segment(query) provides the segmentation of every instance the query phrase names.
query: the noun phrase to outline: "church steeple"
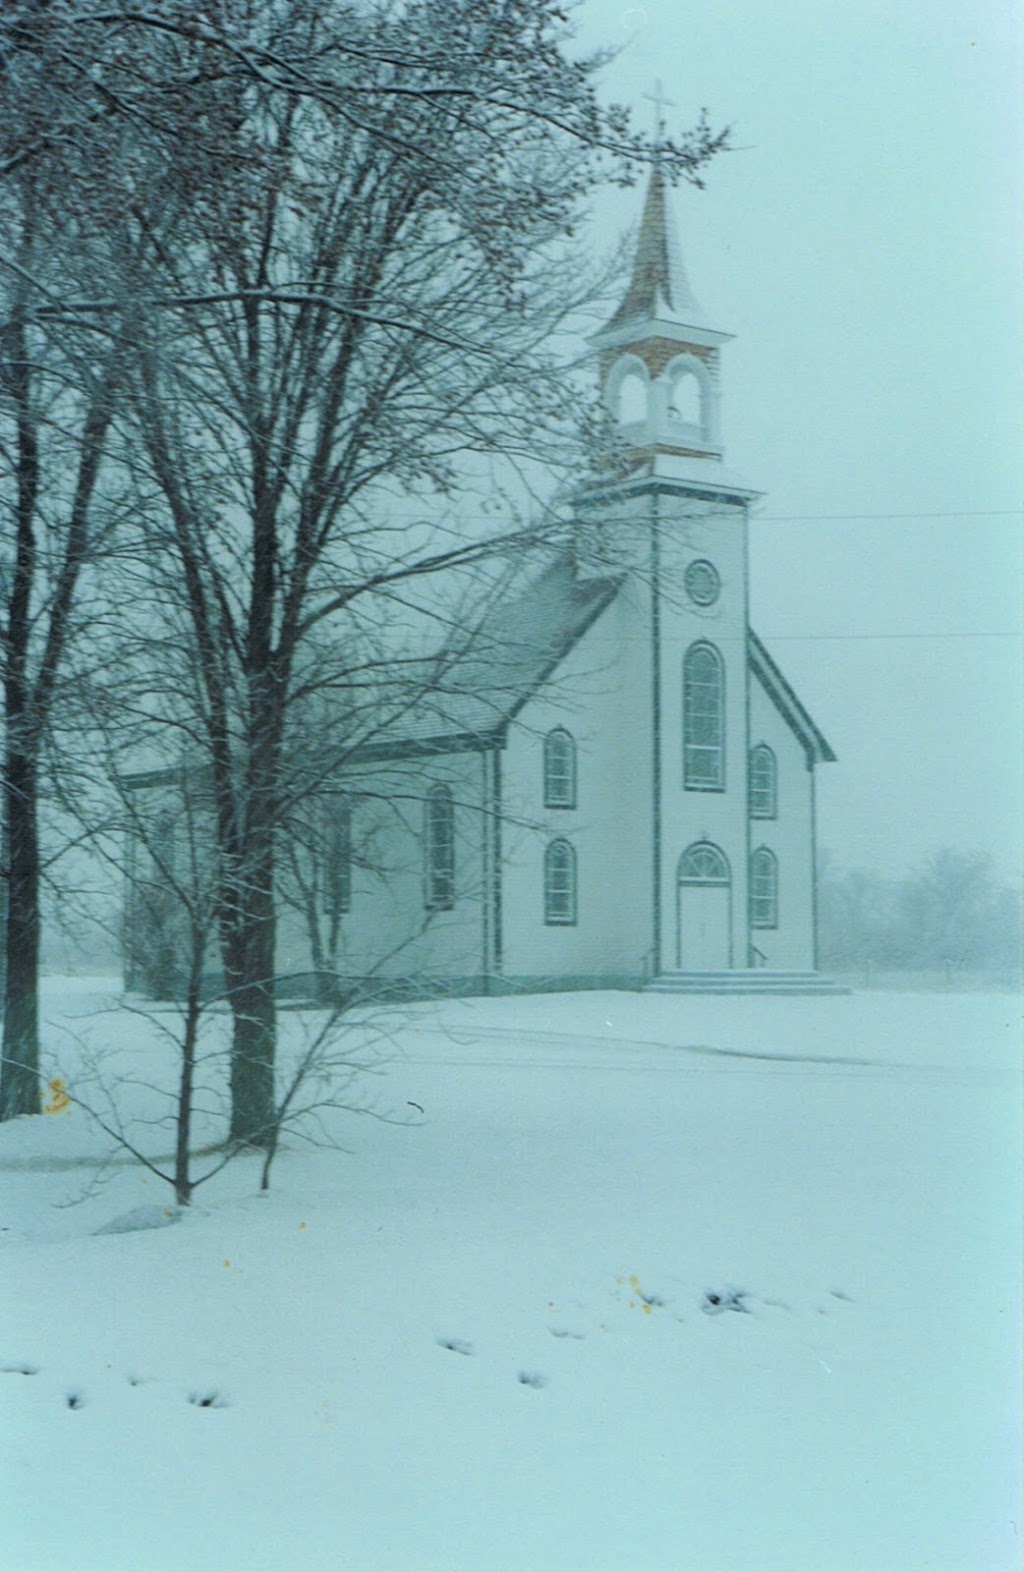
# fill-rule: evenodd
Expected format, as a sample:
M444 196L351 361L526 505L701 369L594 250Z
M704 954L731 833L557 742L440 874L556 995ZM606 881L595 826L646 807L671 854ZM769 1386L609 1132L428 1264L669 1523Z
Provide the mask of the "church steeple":
M646 196L629 287L622 302L608 324L608 331L628 324L664 320L683 325L707 327L704 313L693 293L686 274L675 226L671 220L664 177L660 165L654 164Z
M663 170L657 158L652 166L627 293L606 326L591 340L601 353L600 374L605 403L639 457L665 453L691 458L720 459L722 453L719 416L719 347L733 336L712 326L690 287L672 214Z

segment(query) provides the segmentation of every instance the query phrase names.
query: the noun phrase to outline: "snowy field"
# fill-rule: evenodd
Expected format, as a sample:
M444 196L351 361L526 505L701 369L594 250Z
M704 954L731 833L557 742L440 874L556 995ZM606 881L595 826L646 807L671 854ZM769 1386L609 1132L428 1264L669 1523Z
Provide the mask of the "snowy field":
M335 1116L342 1151L291 1144L278 1159L269 1196L258 1194L258 1159L241 1158L197 1194L195 1206L172 1228L96 1233L133 1208L170 1206L172 1192L130 1161L96 1167L107 1146L77 1108L0 1127L0 1566L4 1572L673 1572L1009 1572L1020 1565L1020 1001L1011 995L867 994L836 998L698 999L605 993L426 1005L406 1010L363 1100L385 1118ZM77 1087L82 1056L108 1049L110 1073L140 1075L166 1053L151 1022L111 1009L97 982L53 981L47 1003L49 1066ZM145 1086L130 1091L140 1117L154 1110Z

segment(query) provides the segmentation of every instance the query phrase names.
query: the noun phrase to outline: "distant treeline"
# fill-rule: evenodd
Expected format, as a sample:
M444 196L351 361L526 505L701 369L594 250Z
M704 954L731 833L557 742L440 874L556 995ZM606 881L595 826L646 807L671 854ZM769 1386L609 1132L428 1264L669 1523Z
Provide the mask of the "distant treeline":
M1022 893L998 880L989 857L983 853L944 848L933 854L921 870L896 879L861 870L841 871L827 852L819 865L819 961L823 970L870 975L874 971L918 971L940 973L950 980L980 975L1016 983L1022 973Z

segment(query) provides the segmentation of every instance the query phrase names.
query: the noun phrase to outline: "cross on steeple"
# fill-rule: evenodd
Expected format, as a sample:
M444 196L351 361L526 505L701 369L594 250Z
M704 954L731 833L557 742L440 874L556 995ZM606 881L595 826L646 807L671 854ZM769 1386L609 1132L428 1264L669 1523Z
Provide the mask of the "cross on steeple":
M655 149L659 154L665 138L665 125L664 108L669 107L676 107L675 102L665 96L661 79L655 79L655 90L653 94L642 95L655 104Z

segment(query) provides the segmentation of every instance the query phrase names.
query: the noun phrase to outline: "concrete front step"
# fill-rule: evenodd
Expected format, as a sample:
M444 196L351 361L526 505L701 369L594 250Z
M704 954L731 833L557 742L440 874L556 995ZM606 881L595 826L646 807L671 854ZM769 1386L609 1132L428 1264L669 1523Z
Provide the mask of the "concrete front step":
M849 993L850 989L817 972L772 970L765 968L752 968L747 970L692 972L663 972L645 985L644 991L690 994L759 994L838 995Z

